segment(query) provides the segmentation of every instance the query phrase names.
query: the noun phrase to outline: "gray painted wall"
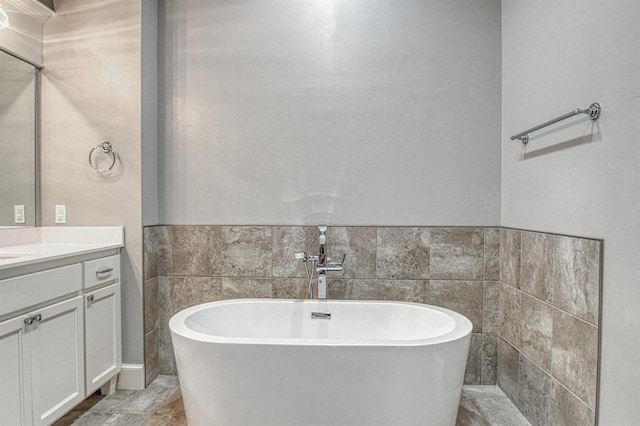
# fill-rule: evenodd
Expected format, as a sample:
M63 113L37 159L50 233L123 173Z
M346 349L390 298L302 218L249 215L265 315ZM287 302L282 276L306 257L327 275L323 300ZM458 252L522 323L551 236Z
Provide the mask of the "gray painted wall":
M500 208L500 2L496 0L469 0L452 2L405 0L396 1L368 0L334 1L290 0L236 2L201 0L186 1L166 0L161 2L160 51L159 219L162 224L265 224L420 225L499 225Z
M98 0L67 0L56 4L57 14L46 23L44 33L44 51L45 65L42 82L42 224L46 226L54 225L54 204L67 205L67 224L75 226L118 225L125 227L125 248L122 258L122 299L123 363L143 363L142 235L141 118L142 91L141 86L141 2L121 0L106 2ZM91 149L103 140L111 141L121 160L116 166L116 172L107 179L101 178L89 167L87 157Z
M158 225L158 93L158 5L156 0L142 0L142 78L141 82L142 88L142 203L143 226Z
M600 405L600 425L634 425L640 416L637 394L640 371L637 364L640 342L637 331L640 327L640 246L639 242L640 228L640 190L640 147L637 140L640 133L640 97L638 79L640 72L640 42L637 24L640 20L640 5L637 1L623 0L603 3L595 0L543 1L512 0L503 3L503 71L502 226L604 238L602 345ZM519 142L508 141L508 136L577 107L585 107L594 101L600 101L605 112L595 125L581 117L571 120L532 139L525 151Z

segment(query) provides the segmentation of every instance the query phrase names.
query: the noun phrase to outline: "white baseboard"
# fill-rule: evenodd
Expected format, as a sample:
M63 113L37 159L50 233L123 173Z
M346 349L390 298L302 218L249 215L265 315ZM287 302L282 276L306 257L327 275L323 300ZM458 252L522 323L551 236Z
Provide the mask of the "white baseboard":
M122 364L122 368L119 375L117 383L117 389L141 390L145 389L145 377L144 365L140 364Z

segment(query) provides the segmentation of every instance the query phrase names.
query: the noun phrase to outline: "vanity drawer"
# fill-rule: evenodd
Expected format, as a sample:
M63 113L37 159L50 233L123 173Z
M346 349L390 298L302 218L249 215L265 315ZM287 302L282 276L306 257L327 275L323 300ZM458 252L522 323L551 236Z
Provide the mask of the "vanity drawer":
M107 283L120 278L120 256L117 255L112 256L85 262L83 263L84 267L84 288L87 289L105 283Z
M68 266L44 271L3 280L0 280L0 317L15 311L27 308L69 294L80 291L82 286L82 268L80 264L77 264Z

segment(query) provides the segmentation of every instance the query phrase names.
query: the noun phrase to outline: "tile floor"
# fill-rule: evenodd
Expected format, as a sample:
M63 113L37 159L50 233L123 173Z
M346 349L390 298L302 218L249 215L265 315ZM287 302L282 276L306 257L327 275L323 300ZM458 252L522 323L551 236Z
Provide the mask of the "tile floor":
M141 391L119 390L112 395L104 397L93 395L53 425L56 426L187 426L177 376L160 376L146 389ZM457 426L530 426L530 424L497 386L464 386L458 417Z
M82 426L187 426L177 376L160 376L143 391L117 390L113 395L102 397L94 395L54 424L54 426L65 426L69 425ZM90 408L85 405L93 404Z

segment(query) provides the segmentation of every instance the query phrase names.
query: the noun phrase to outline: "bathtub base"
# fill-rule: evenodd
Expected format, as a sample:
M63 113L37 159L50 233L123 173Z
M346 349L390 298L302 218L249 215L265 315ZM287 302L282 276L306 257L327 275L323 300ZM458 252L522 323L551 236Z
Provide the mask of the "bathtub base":
M174 347L188 425L278 425L356 425L451 426L455 425L470 336L443 347L357 347L252 345L225 344L212 350L211 343L195 342L174 334Z

